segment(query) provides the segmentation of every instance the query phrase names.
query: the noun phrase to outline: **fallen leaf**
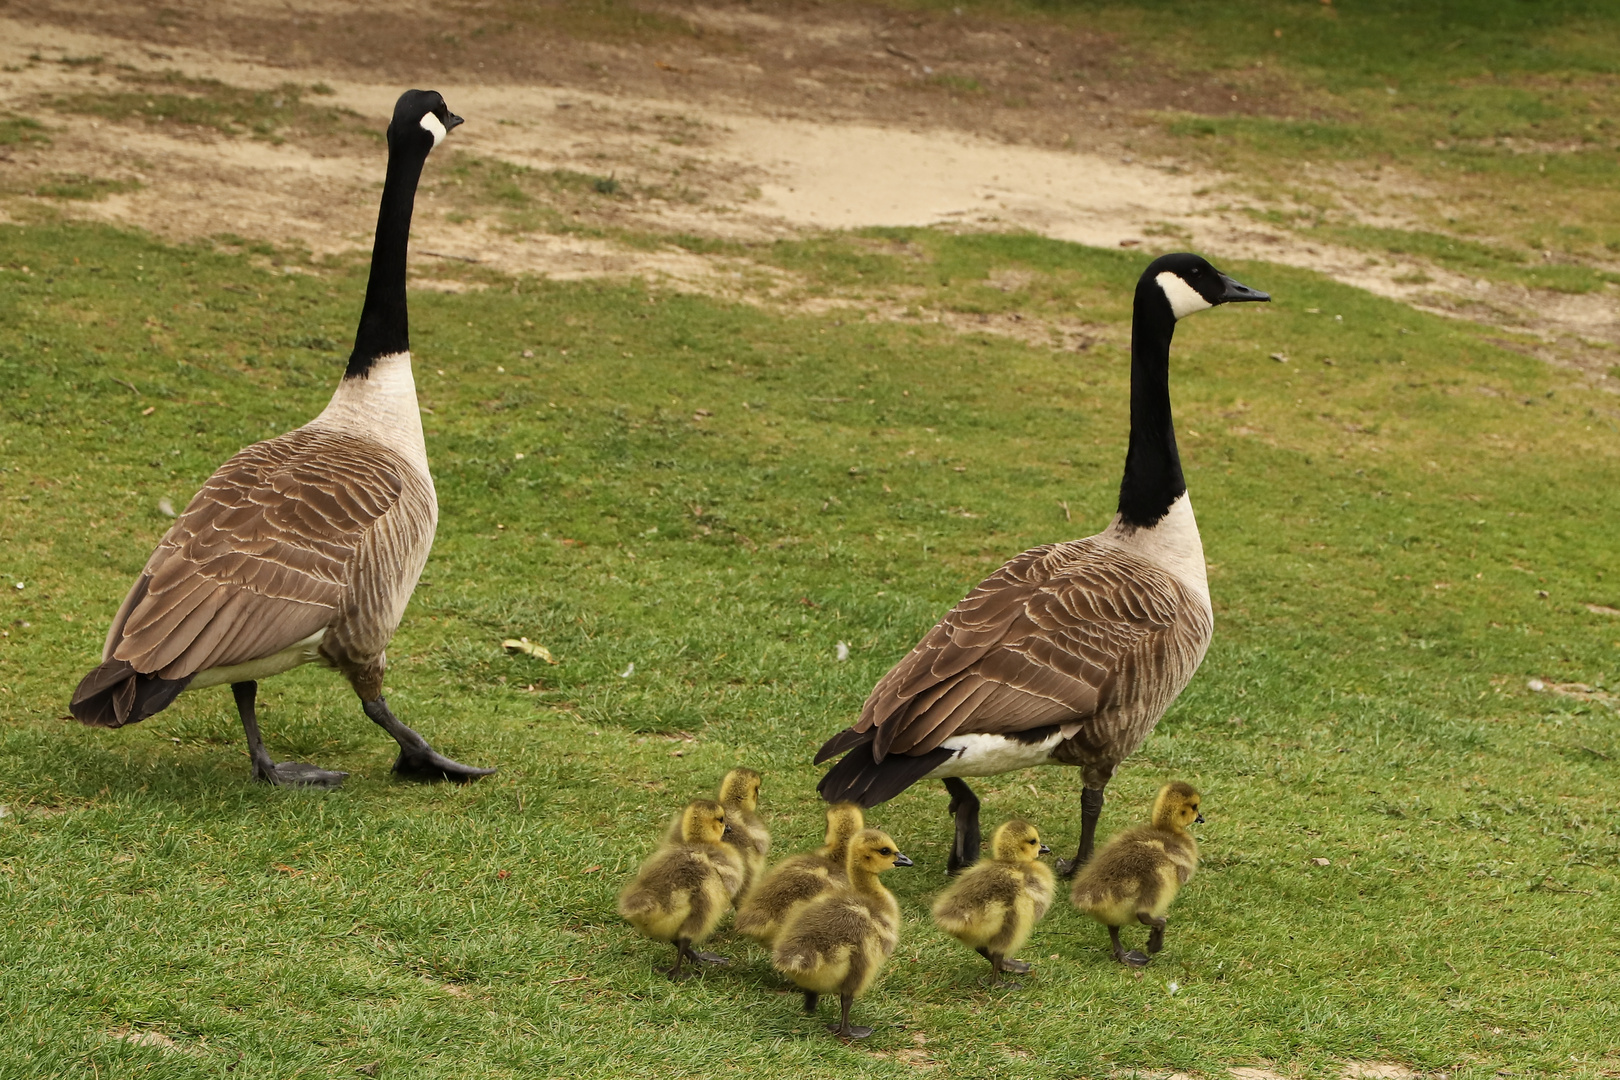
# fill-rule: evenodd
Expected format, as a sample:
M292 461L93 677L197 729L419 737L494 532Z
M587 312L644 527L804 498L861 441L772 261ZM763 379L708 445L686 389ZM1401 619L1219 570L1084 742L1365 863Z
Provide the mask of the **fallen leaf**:
M1606 605L1589 603L1586 606L1589 611L1595 614L1611 616L1620 616L1620 610Z
M1280 352L1275 352L1270 354L1270 359L1280 363L1288 363L1289 359L1286 355Z
M1310 860L1313 865L1321 867L1325 867L1330 865L1330 860L1322 857L1318 857Z
M598 864L581 871L582 875L594 873L603 869L602 864Z
M849 659L850 651L848 644L841 641L836 644L836 660L843 663Z
M555 665L559 663L546 647L529 641L526 637L516 639L506 639L502 641L502 645L510 654L522 653L544 661L549 664Z
M150 406L140 412L142 416L150 416L156 411L154 406Z

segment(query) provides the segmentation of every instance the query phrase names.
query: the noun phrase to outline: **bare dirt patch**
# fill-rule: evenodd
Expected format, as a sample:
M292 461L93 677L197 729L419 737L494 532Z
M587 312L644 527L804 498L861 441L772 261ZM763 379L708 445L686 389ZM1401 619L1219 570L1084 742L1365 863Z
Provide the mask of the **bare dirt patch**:
M1125 57L1113 41L1079 29L840 5L760 10L739 6L462 5L450 31L442 8L389 8L387 43L372 0L333 3L234 1L216 4L46 4L0 16L0 91L7 111L43 122L47 139L0 149L0 214L58 213L146 228L167 238L196 239L232 234L330 255L369 247L381 167L381 143L353 132L306 131L267 112L263 132L233 132L149 115L98 118L92 101L169 74L267 93L287 84L321 88L320 106L354 115L356 129L381 130L402 82L436 84L469 122L453 136L452 153L557 181L510 196L444 157L431 166L417 215L413 273L419 281L459 289L453 263L559 278L635 274L688 288L769 301L782 282L734 251L719 255L656 240L686 235L752 243L827 229L919 225L965 230L1023 230L1088 244L1166 250L1183 247L1299 265L1429 310L1527 332L1521 348L1611 383L1620 325L1611 291L1554 296L1319 242L1254 217L1261 204L1224 177L1176 160L1142 160L1128 148L1145 108L1194 107L1205 113L1266 108L1251 73L1240 86L1182 80ZM983 329L1080 347L1087 328L1019 326L1006 317Z

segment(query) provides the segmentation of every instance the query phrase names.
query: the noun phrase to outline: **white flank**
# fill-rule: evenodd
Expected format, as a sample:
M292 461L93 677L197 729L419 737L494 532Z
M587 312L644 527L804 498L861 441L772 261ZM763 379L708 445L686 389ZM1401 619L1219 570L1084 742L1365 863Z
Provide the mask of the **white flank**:
M1177 274L1167 271L1157 274L1155 280L1171 304L1174 317L1179 320L1193 313L1211 308L1213 305L1196 290Z
M342 379L326 409L306 426L356 435L384 445L399 453L419 469L423 477L429 474L423 430L409 351L376 358L366 376Z
M434 148L438 147L447 135L447 130L437 116L430 112L424 115L419 123L421 127L432 134L434 139Z
M1183 491L1160 521L1149 529L1123 526L1118 516L1097 539L1120 546L1173 574L1193 593L1209 603L1207 575L1202 545L1188 494Z
M949 737L941 744L943 748L957 752L952 757L928 774L928 778L991 776L1049 763L1051 752L1065 737L1062 731L1056 731L1044 740L1034 743L1024 742L998 734L968 734Z
M324 662L318 647L326 632L324 628L310 636L270 656L236 665L213 668L197 673L185 689L189 691L223 684L258 680L279 674L309 662Z

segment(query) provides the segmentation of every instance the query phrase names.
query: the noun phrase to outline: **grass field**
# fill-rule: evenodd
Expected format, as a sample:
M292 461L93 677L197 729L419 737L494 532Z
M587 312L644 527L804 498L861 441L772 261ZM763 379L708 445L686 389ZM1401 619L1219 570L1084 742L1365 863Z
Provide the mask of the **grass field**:
M392 783L391 749L333 674L306 668L263 685L261 715L273 753L353 771L344 791L320 795L255 787L225 691L201 691L127 731L86 730L64 718L71 687L96 658L107 619L176 507L237 447L301 423L321 407L340 370L364 283L364 262L307 265L282 276L252 253L179 248L100 227L0 227L0 804L0 1076L877 1076L1074 1077L1266 1064L1291 1075L1336 1075L1346 1061L1401 1062L1426 1073L1615 1075L1620 751L1612 694L1620 680L1619 413L1615 401L1466 324L1435 319L1299 271L1260 264L1222 267L1278 298L1270 307L1213 311L1182 326L1173 359L1178 426L1211 567L1217 638L1194 683L1111 787L1104 832L1135 822L1164 778L1186 777L1206 792L1205 867L1174 909L1166 952L1138 979L1110 962L1103 932L1060 904L1025 953L1038 970L1014 996L980 988L982 962L931 928L925 903L941 885L949 828L943 790L927 784L873 813L919 864L889 877L905 912L899 954L858 1013L878 1034L847 1048L804 1020L759 953L726 930L715 943L739 964L674 987L653 970L668 959L613 916L613 897L676 806L740 763L766 772L764 807L784 853L819 835L814 747L853 717L870 685L978 578L1028 545L1097 532L1111 515L1125 438L1128 292L1146 258L1023 237L897 232L783 243L750 251L845 304L816 315L739 306L632 285L495 280L486 291L413 295L414 343L442 515L437 546L391 653L390 702L449 755L502 770L470 788ZM1084 320L1093 344L1069 351L862 314L902 295L922 307ZM1028 815L1059 850L1078 838L1079 775L1052 769L985 782L986 818ZM547 644L558 666L501 651L515 635Z

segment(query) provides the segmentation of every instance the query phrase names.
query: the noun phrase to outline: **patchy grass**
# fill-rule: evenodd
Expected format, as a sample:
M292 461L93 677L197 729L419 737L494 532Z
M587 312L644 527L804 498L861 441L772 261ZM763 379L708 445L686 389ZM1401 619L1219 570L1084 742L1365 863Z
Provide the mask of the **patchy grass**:
M1620 592L1612 523L1620 512L1620 416L1611 397L1482 339L1479 332L1275 265L1227 266L1278 302L1199 315L1179 331L1174 362L1178 426L1211 564L1217 639L1195 682L1111 789L1105 832L1136 821L1164 777L1187 777L1206 791L1205 866L1174 909L1167 951L1137 980L1107 959L1105 934L1061 904L1033 938L1029 987L1011 999L978 986L982 965L927 923L950 837L942 790L926 785L873 814L919 863L891 876L905 912L899 955L859 1012L878 1034L847 1048L801 1017L760 954L726 931L715 944L740 964L676 988L653 972L665 958L612 916L613 896L678 804L741 762L766 771L765 806L783 852L810 844L821 826L809 756L924 629L982 575L1025 546L1097 531L1112 513L1126 431L1128 292L1146 257L1025 238L891 232L778 247L770 257L819 286L936 307L1022 295L1032 316L1067 305L1110 331L1084 354L842 313L794 317L626 284L510 282L502 290L413 296L414 347L443 519L434 553L391 652L390 701L447 752L503 771L466 789L392 784L389 748L331 673L305 669L264 683L262 720L274 752L354 771L345 791L318 796L253 787L226 693L204 690L130 731L89 731L62 719L72 685L97 656L106 622L176 506L235 448L304 422L331 393L364 287L364 265L336 263L287 277L255 269L248 256L174 247L96 226L0 227L0 796L1 1073L18 1074L538 1076L786 1075L1052 1077L1271 1063L1301 1075L1334 1075L1344 1059L1399 1062L1464 1078L1523 1072L1593 1077L1612 1067L1620 831L1615 712L1620 636ZM1078 837L1078 777L1055 769L985 782L986 821L1027 814L1059 849ZM559 667L501 651L509 635L545 643Z
M208 131L225 136L247 136L279 145L289 137L363 137L381 140L382 134L350 109L308 102L305 95L326 96L331 88L286 82L273 90L250 90L211 79L191 78L173 70L161 73L120 71L117 79L131 88L56 96L46 103L54 109L117 121L139 120L149 125Z

